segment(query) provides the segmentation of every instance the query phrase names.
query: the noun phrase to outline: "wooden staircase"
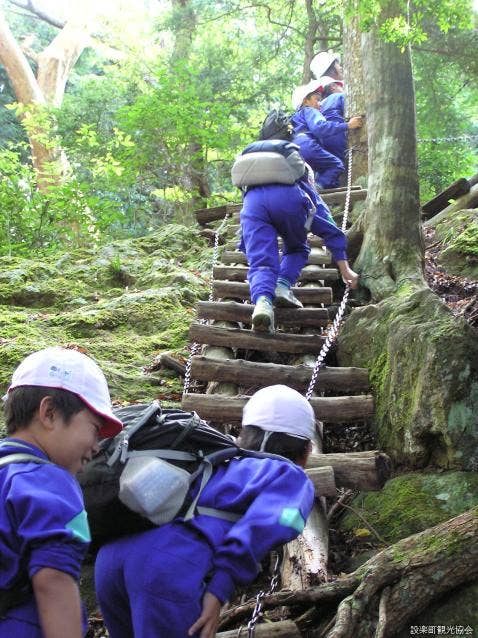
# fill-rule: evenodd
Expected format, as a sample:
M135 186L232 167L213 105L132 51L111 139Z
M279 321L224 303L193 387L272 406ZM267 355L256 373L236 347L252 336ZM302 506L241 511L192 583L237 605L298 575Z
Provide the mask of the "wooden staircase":
M276 333L271 335L250 330L252 310L247 279L248 268L245 255L236 249L240 204L197 210L196 217L204 235L214 237L214 225L228 215L229 219L220 238L222 253L213 270L212 288L214 300L197 304L197 321L192 323L189 333L191 342L202 344L202 353L192 357L191 380L208 384L204 393L190 391L183 396L182 409L194 411L217 427L227 429L241 422L243 407L251 394L261 387L276 384L285 384L303 393L308 387L316 358L325 338L324 330L329 322L328 307L334 302L334 287L340 276L318 237L311 237L311 253L293 293L305 304L303 309L275 308ZM390 475L390 461L386 455L376 451L341 454L321 454L322 442L318 439L316 453L310 456L308 472L315 485L319 503L300 540L288 545L287 560L282 571L282 586L293 589L304 588L326 577L327 565L328 537L324 497L337 495L337 487L361 490L379 490ZM330 425L367 420L373 413L373 398L369 391L368 370L360 368L325 367L319 373L311 403L317 419ZM344 203L345 188L321 194L328 204ZM355 186L351 193L352 202L364 199L367 192Z

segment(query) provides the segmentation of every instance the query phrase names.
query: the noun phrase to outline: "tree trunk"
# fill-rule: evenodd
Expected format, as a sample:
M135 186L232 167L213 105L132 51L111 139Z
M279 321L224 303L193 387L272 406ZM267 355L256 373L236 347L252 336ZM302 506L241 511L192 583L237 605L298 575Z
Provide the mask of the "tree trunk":
M60 150L44 143L41 139L49 135L49 131L44 129L41 124L35 125L36 113L51 105L60 107L69 75L80 54L88 44L90 13L90 3L82 2L75 6L72 15L58 35L38 57L38 78L36 78L24 54L10 30L3 14L0 11L0 59L6 70L18 102L33 112L33 125L24 120L32 151L32 162L36 173L39 190L45 190L50 185L61 180L68 171L68 162Z
M347 117L358 115L366 116L366 100L361 48L361 33L358 22L358 18L354 17L344 25L343 47L344 51L344 74L346 101L346 113ZM349 131L349 146L354 148L352 163L352 183L356 183L357 179L362 178L365 187L368 173L368 155L367 122L366 119L362 128Z
M369 173L367 207L362 220L364 239L355 267L361 275L361 285L369 289L373 302L388 296L406 282L417 285L423 285L423 243L420 226L420 212L416 152L415 103L410 54L409 48L402 52L396 45L382 41L376 29L362 36L362 52L364 67L364 75L367 79L368 93L367 111L369 146Z
M206 157L202 144L193 135L185 153L187 160L185 166L188 184L192 193L191 205L193 210L206 206L207 200L211 193L207 174ZM191 58L191 48L196 34L197 18L192 2L188 0L173 0L172 4L175 15L174 23L178 25L174 33L174 48L171 59L173 65L178 62L183 63Z

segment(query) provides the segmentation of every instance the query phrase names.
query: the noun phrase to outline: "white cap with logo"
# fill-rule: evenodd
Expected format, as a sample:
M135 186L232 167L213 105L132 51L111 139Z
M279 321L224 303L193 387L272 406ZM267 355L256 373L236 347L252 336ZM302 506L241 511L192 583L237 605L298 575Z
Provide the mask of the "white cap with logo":
M322 86L320 80L312 80L305 85L301 85L295 88L292 94L292 98L291 99L293 108L297 109L301 106L303 101L308 95L317 91L322 90Z
M90 409L105 420L105 424L100 432L100 436L105 438L116 435L122 428L122 422L113 414L110 396L105 376L97 364L90 358L77 350L59 347L49 347L42 350L35 352L24 359L13 373L12 381L7 393L20 386L37 386L63 389L71 392L79 397L86 405Z
M332 52L323 51L315 55L310 64L310 69L313 74L316 78L319 78L325 74L334 61L339 60L339 56L338 56Z
M314 412L312 407L305 397L295 390L285 385L273 385L261 389L254 394L245 405L243 410L242 427L252 425L270 432L280 432L300 438L313 439L316 433Z

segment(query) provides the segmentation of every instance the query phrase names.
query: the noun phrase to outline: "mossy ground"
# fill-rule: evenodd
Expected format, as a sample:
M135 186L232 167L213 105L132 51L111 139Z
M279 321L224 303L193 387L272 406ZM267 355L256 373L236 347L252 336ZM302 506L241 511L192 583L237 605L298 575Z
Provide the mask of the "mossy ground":
M478 504L478 473L472 472L417 473L407 473L389 480L380 492L365 493L356 497L352 505L377 531L388 543L393 543L412 534L417 533L460 514ZM364 522L352 512L347 512L340 527L345 531L364 528Z
M212 254L196 229L170 223L148 237L113 242L107 245L36 258L2 257L0 261L0 392L5 391L14 368L29 352L51 345L73 343L84 349L100 364L107 377L114 401L149 400L163 393L180 391L180 381L168 375L146 374L142 368L151 364L155 356L165 350L186 354L189 325L194 317L196 300L207 297L207 276Z
M445 268L447 272L453 275L459 275L478 280L478 209L460 211L442 220L436 227L436 238L440 243L442 249L437 258L437 262Z

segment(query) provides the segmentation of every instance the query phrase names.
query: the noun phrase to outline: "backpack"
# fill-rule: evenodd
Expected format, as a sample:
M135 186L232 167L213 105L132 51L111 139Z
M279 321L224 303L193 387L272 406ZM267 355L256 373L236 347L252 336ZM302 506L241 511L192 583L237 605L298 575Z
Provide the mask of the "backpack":
M240 188L251 186L269 184L293 184L305 174L306 165L299 151L299 147L291 142L276 139L254 142L248 145L236 159L231 170L232 183Z
M259 140L268 140L273 139L290 140L292 136L292 126L290 122L290 117L285 114L281 109L272 109L267 115L261 127L259 135Z
M116 437L101 442L99 451L78 476L83 493L93 544L98 545L110 539L148 529L168 522L179 515L187 519L198 513L212 515L232 521L239 520L239 515L212 509L197 507L197 501L215 466L242 453L241 449L236 446L232 437L225 435L211 427L194 412L187 412L176 409L162 409L158 401L154 401L151 405L139 404L115 410L115 414L126 426ZM201 475L200 485L193 500L189 494L189 487Z

